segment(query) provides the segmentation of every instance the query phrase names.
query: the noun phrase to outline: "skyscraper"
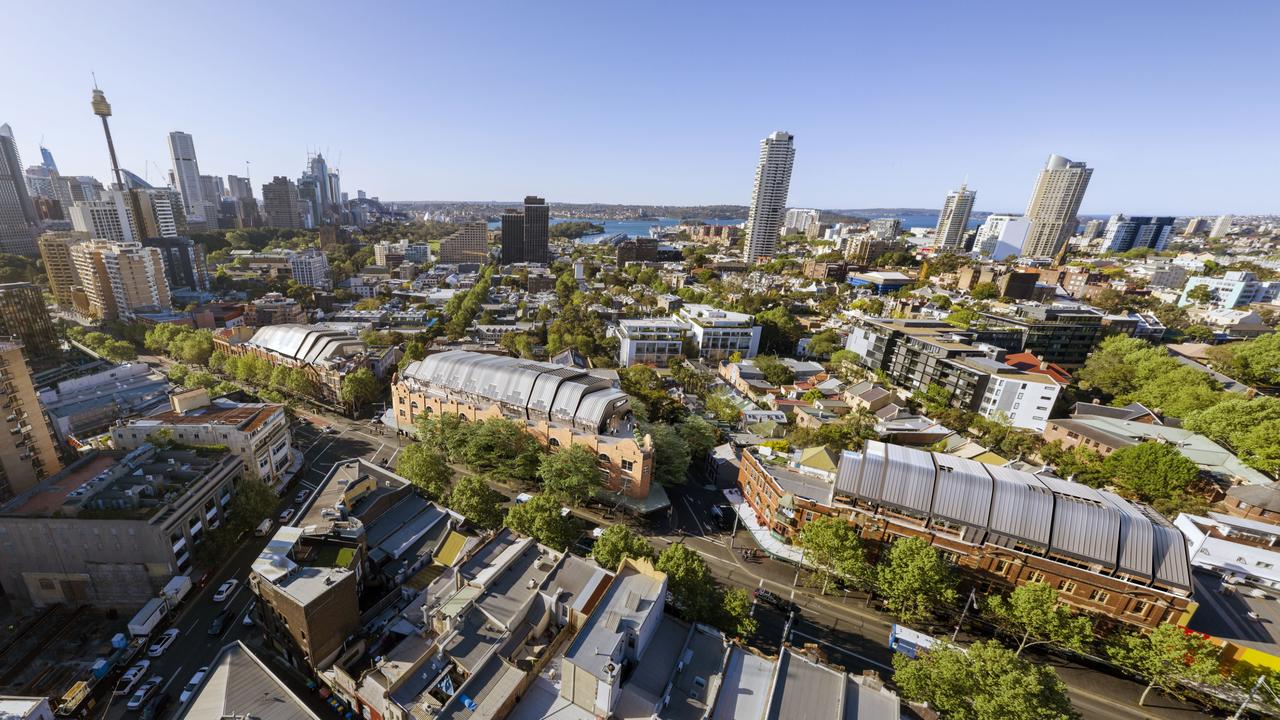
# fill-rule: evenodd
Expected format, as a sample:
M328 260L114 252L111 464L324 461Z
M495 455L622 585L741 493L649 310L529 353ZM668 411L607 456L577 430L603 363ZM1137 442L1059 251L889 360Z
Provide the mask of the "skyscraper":
M760 152L747 224L747 242L745 256L748 263L754 263L763 258L772 257L776 252L778 233L782 223L794 160L794 136L783 131L776 131L761 141Z
M42 166L53 173L57 173L58 169L52 155L51 151L41 145L39 149L42 157Z
M89 232L51 232L41 235L38 241L41 256L43 260L52 295L60 308L69 309L74 307L74 289L80 284L76 268L71 255L71 247L76 244L90 240Z
M302 227L299 197L297 188L289 178L281 176L275 176L271 182L263 185L262 190L263 204L262 209L268 227L300 229Z
M138 201L133 205L140 214L134 224L141 238L172 238L187 233L187 226L180 196L176 191L169 189L135 189L129 191Z
M174 177L178 189L182 196L184 207L189 221L198 223L207 221L208 213L192 136L182 131L172 131L168 137L172 160Z
M1123 252L1136 248L1147 248L1157 251L1163 250L1167 244L1168 238L1173 229L1174 217L1157 217L1127 216L1119 214L1112 216L1107 223L1103 237L1103 250L1110 252Z
M502 212L500 229L501 245L500 260L502 264L520 263L524 261L523 231L524 221L523 211L516 209L507 209Z
M1210 227L1208 220L1202 217L1193 217L1188 220L1183 232L1183 237L1193 237L1199 233L1206 232Z
M956 253L964 252L965 238L968 223L977 193L968 189L966 184L962 184L959 189L948 193L938 219L935 246L939 252Z
M1003 259L1010 255L1015 255L1024 243L1030 223L1024 216L1005 214L989 215L977 231L974 247L974 251L981 256Z
M1226 236L1231 231L1234 219L1233 215L1227 214L1218 217L1213 224L1209 232L1209 238L1217 238Z
M441 240L440 245L440 262L447 263L485 263L488 258L488 230L485 222L465 222L460 230Z
M210 288L204 246L186 237L150 237L142 241L143 248L154 248L160 251L167 281L170 289L183 288L200 291L206 291Z
M249 178L232 175L227 175L227 184L231 197L237 200L250 199L254 198L251 184Z
M41 370L57 366L62 358L59 339L53 325L42 294L39 288L26 282L0 284L0 337L19 339L25 347L24 352L31 367Z
M1065 246L1077 226L1077 214L1093 170L1081 162L1073 162L1064 157L1054 154L1049 157L1045 167L1039 174L1025 217L1031 222L1022 250L1022 256L1044 258L1056 256Z
M145 247L137 241L122 242L94 239L73 245L70 251L84 295L84 304L75 308L81 313L97 319L131 318L137 309L170 308L170 291L161 250Z
M102 195L102 200L73 203L67 211L75 230L88 233L92 239L103 239L118 242L131 242L138 238L135 221L123 191L108 191Z
M523 257L525 262L545 264L550 264L549 241L549 207L543 198L535 196L526 196L524 200L523 247Z
M39 401L21 342L4 341L0 346L0 395L14 424L9 427L9 432L0 433L0 501L7 500L32 488L42 479L58 471L61 467L50 427Z
M25 175L12 130L8 124L0 125L0 252L30 256L38 255L35 239L39 219L27 189Z

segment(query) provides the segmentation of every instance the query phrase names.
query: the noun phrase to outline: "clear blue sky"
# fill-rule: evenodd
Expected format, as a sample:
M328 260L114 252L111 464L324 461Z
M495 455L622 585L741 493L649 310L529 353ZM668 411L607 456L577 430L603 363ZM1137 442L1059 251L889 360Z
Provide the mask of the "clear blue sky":
M41 135L65 173L110 176L100 128L89 107L92 70L114 107L113 132L123 165L155 181L170 165L165 137L174 128L193 133L202 173L240 175L249 159L256 191L273 174L300 175L308 148L321 148L342 171L344 190L364 189L385 199L514 199L533 192L558 202L747 203L760 138L777 128L796 133L797 155L789 204L800 207L939 206L947 191L967 177L981 210L1023 211L1037 170L1052 151L1096 167L1082 212L1152 213L1280 212L1280 76L1274 46L1280 6L1263 2L895 2L873 3L635 2L100 2L14 2L5 12L4 72L0 74L0 122L11 122L26 163L37 163Z

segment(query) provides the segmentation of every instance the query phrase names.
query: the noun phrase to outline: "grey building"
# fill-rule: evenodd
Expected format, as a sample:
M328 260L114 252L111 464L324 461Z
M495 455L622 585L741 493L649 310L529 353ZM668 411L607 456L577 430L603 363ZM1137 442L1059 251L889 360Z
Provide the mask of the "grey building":
M268 227L302 229L301 206L298 188L288 177L276 176L271 182L263 185L262 191L263 201L262 211Z
M549 241L549 208L544 198L533 196L527 196L524 200L523 235L523 262L546 264L550 264Z
M28 192L25 175L11 127L6 124L0 126L0 252L23 255L30 257L39 255L35 239L39 220L33 203Z
M171 289L186 288L199 291L207 291L209 287L209 279L204 248L202 244L196 243L188 237L148 238L142 241L143 246L160 249L166 275Z

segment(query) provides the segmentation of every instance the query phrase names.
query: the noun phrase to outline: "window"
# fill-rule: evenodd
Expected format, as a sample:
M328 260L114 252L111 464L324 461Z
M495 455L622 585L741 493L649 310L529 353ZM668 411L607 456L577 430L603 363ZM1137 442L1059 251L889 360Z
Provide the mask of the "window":
M629 471L633 470L634 466L634 462L629 460L621 460L621 466L624 471Z
M1076 583L1068 580L1064 580L1059 583L1059 589L1062 593L1069 594L1073 594L1076 588Z
M1010 565L1009 561L1002 559L998 559L991 570L998 575L1005 575Z
M1133 603L1128 612L1137 615L1145 615L1150 607L1149 603L1145 601L1137 600L1133 602Z
M1039 571L1032 571L1029 576L1028 579L1029 582L1043 582L1045 579L1045 574Z
M1090 600L1100 604L1106 604L1109 600L1109 593L1104 591L1095 589L1090 593Z

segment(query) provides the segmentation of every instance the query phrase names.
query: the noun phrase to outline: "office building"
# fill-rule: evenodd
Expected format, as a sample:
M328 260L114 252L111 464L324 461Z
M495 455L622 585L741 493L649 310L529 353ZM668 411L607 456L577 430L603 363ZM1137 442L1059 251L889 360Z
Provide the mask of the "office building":
M481 221L464 223L461 229L440 241L440 262L447 263L486 263L489 257L488 246L488 233L487 224Z
M684 324L689 328L689 336L697 350L698 356L704 360L715 362L726 360L736 353L744 359L754 358L758 352L762 329L750 314L727 311L705 304L685 304L674 313L675 320Z
M1030 352L1047 362L1074 368L1081 367L1095 350L1106 334L1106 328L1103 324L1104 313L1088 307L1052 306L1037 304L1018 304L1000 312L984 312L979 322L983 329L977 330L976 341L1000 347L1010 353Z
M1056 257L1074 233L1077 226L1077 215L1093 171L1082 162L1074 162L1056 154L1050 156L1045 167L1039 174L1025 216L1030 223L1022 249L1022 256L1048 258Z
M1251 271L1227 271L1222 278L1207 276L1193 276L1188 278L1178 302L1179 306L1185 306L1196 302L1189 298L1189 294L1196 288L1202 285L1207 287L1210 293L1208 304L1215 307L1228 309L1250 304L1270 302L1280 296L1280 281L1260 281Z
M323 290L332 290L332 283L330 277L329 266L326 254L317 248L308 248L301 251L289 251L288 256L289 263L293 278L298 284Z
M54 184L55 173L44 166L39 165L28 167L24 173L24 178L28 192L33 202L38 198L56 199Z
M155 596L174 575L192 572L192 548L223 521L244 470L242 459L223 450L207 449L163 450L148 444L131 451L94 452L0 506L0 537L5 537L5 563L0 564L0 583L10 600L23 607L59 604L136 609Z
M128 191L135 196L136 202L132 205L141 215L140 222L135 222L135 226L141 238L175 238L187 231L186 217L180 195L175 191L167 189L135 189Z
M70 251L83 295L75 294L76 311L88 317L107 320L133 317L136 310L169 309L171 303L169 286L162 254L159 249L145 247L140 243L94 239L71 246Z
M90 234L86 232L67 231L43 233L38 240L39 250L43 261L51 292L59 308L70 309L74 306L73 297L75 289L79 284L79 278L71 254L71 247L76 244L90 240Z
M244 324L250 327L263 327L275 325L298 324L304 324L307 319L306 309L296 300L279 293L272 292L245 305Z
M1146 248L1156 251L1164 250L1173 227L1175 217L1126 216L1118 214L1113 216L1107 221L1103 237L1103 250L1109 252L1123 252L1136 248Z
M803 234L812 226L818 224L820 215L819 211L815 209L790 209L786 211L783 226L783 234Z
M227 175L227 182L228 192L232 198L238 200L253 199L254 197L251 184L249 178L232 175Z
M189 221L195 223L209 223L211 201L216 198L206 198L200 177L200 173L192 136L182 131L173 131L167 136L172 160L173 176L183 201L186 215Z
M1210 223L1206 218L1200 217L1193 217L1188 220L1182 235L1189 238L1205 232L1209 231L1210 227Z
M114 446L123 449L134 449L149 441L156 433L163 432L179 444L202 446L211 445L224 446L243 461L249 477L273 486L282 486L291 462L291 436L283 405L260 403L238 403L224 399L211 400L206 389L197 389L170 396L170 410L113 427L111 433Z
M896 239L901 232L901 220L897 218L879 218L871 220L868 224L868 232L877 240L883 241Z
M0 341L0 398L9 412L4 425L6 432L0 432L0 501L6 501L28 491L44 478L60 469L61 464L49 425L33 384L31 368L27 361L22 343L12 340ZM1 565L11 562L6 551L6 562Z
M1209 232L1209 239L1224 237L1231 232L1234 220L1232 215L1227 214L1218 217L1214 222Z
M29 194L25 174L12 130L7 123L0 126L0 252L33 257L38 254L35 238L39 221L34 205Z
M1017 254L1025 242L1030 223L1026 218L1020 215L1002 214L994 214L987 217L978 230L973 250L980 256L1002 259L1012 254Z
M25 282L0 283L0 337L15 339L21 342L24 353L30 366L37 371L53 368L61 364L62 354L57 333L52 322L41 290L33 284Z
M270 182L262 186L262 210L268 227L287 229L299 229L303 228L302 217L302 210L297 186L286 177L277 176Z
M138 239L137 230L130 203L126 198L125 192L112 190L103 193L100 200L76 202L67 210L74 230L88 233L92 239L101 239L116 242L132 242Z
M549 249L549 207L543 198L535 196L526 196L524 200L523 215L523 261L528 263L543 264L549 264L551 260Z
M776 131L761 141L759 159L748 216L745 259L749 263L755 263L765 258L771 258L776 252L779 230L782 224L795 155L794 136L783 131Z
M667 367L673 359L685 353L684 343L688 328L684 323L672 319L660 318L649 319L620 319L616 334L620 341L619 350L619 365L623 367L640 364L662 367Z
M935 232L935 246L938 252L953 253L965 252L965 238L967 233L969 220L976 197L976 192L968 189L963 183L960 188L948 194L939 216Z
M142 241L143 247L158 249L161 254L170 291L182 288L198 291L208 291L210 287L209 277L204 246L187 237L150 237Z
M518 209L505 209L501 215L500 234L501 253L500 258L502 264L524 263L524 213Z
M648 436L637 436L628 395L617 388L613 379L559 365L457 350L428 355L425 359L411 363L392 387L392 416L399 431L414 433L416 420L425 414L436 417L443 413L459 414L471 420L507 417L523 423L527 432L552 449L577 444L585 447L598 457L606 489L640 500L649 497L654 461L652 441Z

